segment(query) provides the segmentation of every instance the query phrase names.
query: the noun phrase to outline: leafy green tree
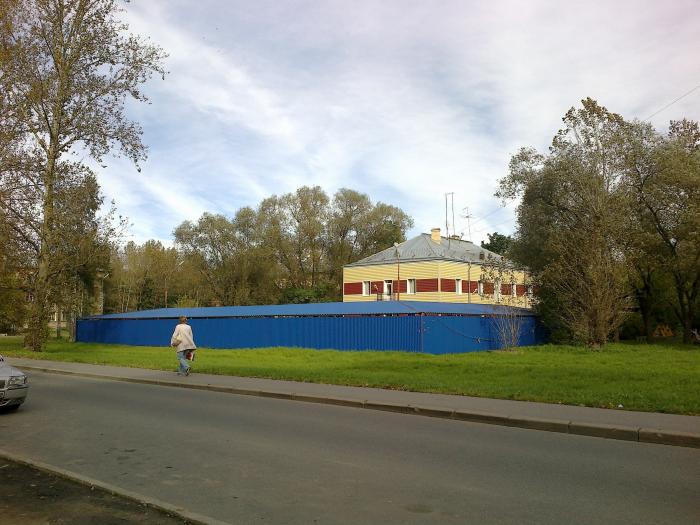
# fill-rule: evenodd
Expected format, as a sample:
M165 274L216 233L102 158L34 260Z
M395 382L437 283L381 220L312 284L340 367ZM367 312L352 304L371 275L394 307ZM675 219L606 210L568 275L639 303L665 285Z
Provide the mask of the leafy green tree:
M261 242L272 249L276 254L278 263L284 270L284 279L290 286L299 288L314 287L324 278L322 264L326 234L326 227L328 208L328 197L320 187L308 187L304 186L291 193L280 196L273 196L263 200L258 208L258 222L261 226Z
M26 284L22 278L22 259L14 248L9 227L5 220L4 214L0 213L0 246L5 247L0 252L0 333L14 333L23 326L26 313L26 307L25 296L27 292Z
M249 210L244 208L232 221L221 215L204 214L196 223L186 221L176 228L174 234L177 245L203 276L211 291L215 304L226 305L259 304L268 302L278 297L279 292L276 274L277 267L268 247L262 245L250 237Z
M619 137L625 123L621 116L611 112L590 99L584 99L580 109L571 108L563 119L565 126L555 136L548 155L542 155L532 150L521 150L511 161L509 175L501 181L498 195L503 198L523 197L518 212L518 229L510 255L519 264L529 268L539 289L538 308L552 333L598 347L606 342L622 323L629 299L625 285L624 261L618 245L625 213L619 191L622 172L619 155Z
M330 302L333 298L333 294L329 289L331 285L329 283L325 283L312 288L287 288L282 291L280 302L284 304L303 304L325 302Z
M320 290L325 290L325 299L337 300L341 297L342 269L343 265L372 254L405 239L405 233L412 225L412 219L399 208L381 202L373 204L368 196L346 188L338 190L331 201L320 187L301 187L295 193L270 197L260 204L258 211L262 243L273 248L282 271L281 289L293 288L307 291L309 296L317 296Z
M87 313L102 313L102 279L108 268L110 246L121 238L125 224L114 217L115 212L114 207L105 215L99 215L103 201L95 175L89 170L80 165L72 165L70 173L63 175L57 185L54 211L56 222L60 227L60 244L56 245L51 255L49 270L51 289L51 302L58 312L67 312L70 324L71 335L74 331L73 323L78 316ZM60 316L57 325L57 331L60 331Z
M136 310L144 310L153 309L158 306L158 299L155 288L154 280L150 275L146 275L142 281L138 298L138 302L136 306Z
M493 234L487 233L488 242L481 241L481 247L491 251L500 255L507 255L510 247L513 241L512 237L501 234L495 231Z
M32 299L25 344L36 351L42 350L46 335L46 323L52 296L51 258L54 250L62 244L56 212L56 200L63 176L71 171L66 160L71 153L82 150L98 161L110 151L118 150L136 163L145 158L140 127L126 117L125 106L128 97L142 102L147 99L138 87L154 73L165 74L161 65L164 54L159 48L142 39L127 33L128 26L118 19L121 11L116 0L4 0L0 12L0 42L3 50L0 66L0 90L3 94L3 123L19 137L19 158L27 159L26 168L19 170L29 185L33 185L41 194L38 231L32 233L39 247L35 274L32 278Z
M61 176L55 187L54 214L60 233L60 240L52 249L48 274L51 285L48 294L50 303L56 310L65 313L72 322L78 314L95 311L97 306L91 303L100 298L98 275L107 267L109 244L118 238L124 224L114 218L114 207L105 215L99 214L103 201L94 173L80 164L60 163ZM26 295L33 293L37 269L37 263L41 245L40 236L42 218L40 213L43 196L40 188L10 170L0 175L0 213L5 239L3 244L7 261L13 261L13 282L22 289L21 302L26 304Z
M413 220L407 214L397 207L380 202L373 204L367 195L343 187L334 195L328 215L327 236L327 261L329 286L328 291L335 300L341 299L342 271L344 265L358 260L405 240L406 233L413 225Z
M640 305L645 323L645 330L649 334L652 308L657 308L664 293L653 286L666 274L676 295L670 304L682 328L684 341L688 343L692 341L692 330L700 321L700 129L696 121L671 121L668 137L661 136L649 124L637 123L630 126L625 135L624 164L626 169L624 187L630 212L627 228L626 253L637 272L635 281L641 285L636 289L642 293Z
M205 214L196 223L185 221L175 231L176 246L182 253L183 260L188 261L204 276L206 293L210 294L216 304L259 304L281 302L316 302L340 299L343 265L376 252L404 239L406 230L412 225L411 219L399 208L382 203L373 204L368 196L348 189L339 190L331 201L320 187L302 187L294 192L264 199L256 209L245 207L240 209L232 220L220 215Z

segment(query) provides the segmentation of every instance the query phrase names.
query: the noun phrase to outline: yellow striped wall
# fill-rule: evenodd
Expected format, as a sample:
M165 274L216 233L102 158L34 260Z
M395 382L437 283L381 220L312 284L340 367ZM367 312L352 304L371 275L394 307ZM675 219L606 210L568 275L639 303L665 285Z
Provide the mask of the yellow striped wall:
M455 279L459 278L465 281L479 281L482 272L481 265L450 261L425 261L401 263L399 268L394 264L384 264L368 266L345 267L343 271L343 283L349 283L367 281L397 280L399 273L401 280L412 279L423 279L438 278L438 292L421 292L414 294L401 293L401 299L406 300L465 303L490 304L495 303L495 298L491 296L480 296L477 292L472 294L451 292L444 292L440 290L440 278ZM508 297L501 302L515 306L530 307L530 300L526 295L514 298ZM376 295L364 296L360 294L343 295L343 302L376 301ZM515 272L517 284L525 284L527 276L523 271Z

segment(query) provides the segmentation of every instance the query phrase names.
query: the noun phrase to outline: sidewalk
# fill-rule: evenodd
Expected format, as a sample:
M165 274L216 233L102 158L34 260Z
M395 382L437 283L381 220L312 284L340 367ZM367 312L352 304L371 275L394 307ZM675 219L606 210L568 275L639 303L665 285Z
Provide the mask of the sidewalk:
M110 490L98 484L75 480L64 472L55 472L56 468L42 468L30 462L9 461L0 450L0 485L3 491L3 497L0 501L0 513L3 523L21 523L25 525L41 525L51 523L99 523L108 524L123 523L149 525L200 525L206 521L191 521L175 510L168 512L151 504L144 498L123 497L120 490Z
M252 395L307 402L321 403L475 422L607 438L700 448L700 417L607 409L438 394L432 394L370 388L342 386L194 373L188 377L179 377L173 372L121 367L14 358L5 358L9 363L29 372L33 370L165 386L208 390L243 395Z

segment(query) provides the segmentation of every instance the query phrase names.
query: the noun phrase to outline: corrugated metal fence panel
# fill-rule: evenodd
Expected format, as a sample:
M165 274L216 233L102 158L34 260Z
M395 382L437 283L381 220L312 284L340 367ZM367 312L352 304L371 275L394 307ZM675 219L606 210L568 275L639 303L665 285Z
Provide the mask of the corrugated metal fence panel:
M494 318L489 315L433 315L268 317L205 317L189 319L198 345L211 348L257 348L278 346L346 350L394 350L435 354L456 353L497 349L501 346ZM77 341L149 346L167 346L177 321L173 319L138 319L91 318L78 320ZM522 322L519 345L539 344L544 340L535 316L524 316Z
M425 332L423 337L425 342L425 352L432 354L442 354L468 352L483 350L496 350L503 347L499 334L497 322L492 316L425 316ZM518 346L525 346L536 345L545 341L536 317L532 316L519 317L520 325L519 329Z
M111 319L85 319L77 321L76 339L81 342L91 342L121 344L140 346L168 346L175 324L172 320L144 319L123 320Z
M522 323L519 341L519 346L527 346L540 344L544 342L544 337L536 317L526 317L522 319Z
M489 318L478 316L424 316L424 332L423 337L425 353L436 354L459 353L487 350L497 348L497 344L492 341L490 331L491 323Z
M417 318L405 316L402 317L310 317L288 318L230 318L194 319L190 321L198 345L215 348L255 348L279 346L347 350L397 350L418 351L419 330Z
M493 317L489 316L424 316L423 352L435 354L458 353L499 349L503 346ZM517 346L525 346L541 344L544 340L535 316L531 316L520 317L520 334Z
M420 316L368 317L308 317L286 318L247 317L239 318L203 318L190 320L198 346L213 348L255 348L279 346L347 350L395 350L416 352L420 350ZM147 346L167 346L177 321L170 319L84 319L78 321L77 340L83 342L95 342Z

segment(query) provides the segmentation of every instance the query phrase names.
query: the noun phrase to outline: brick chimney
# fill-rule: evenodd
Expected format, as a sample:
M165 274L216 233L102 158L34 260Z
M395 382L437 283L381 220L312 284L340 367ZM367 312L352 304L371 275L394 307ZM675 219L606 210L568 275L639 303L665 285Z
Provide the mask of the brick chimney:
M441 232L440 228L435 228L431 229L431 240L436 243L439 244L441 243Z

